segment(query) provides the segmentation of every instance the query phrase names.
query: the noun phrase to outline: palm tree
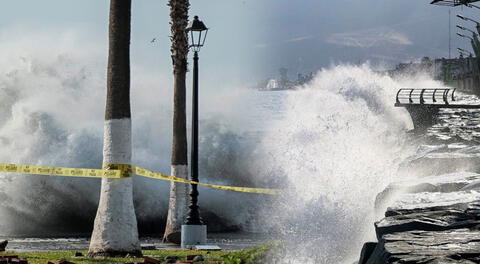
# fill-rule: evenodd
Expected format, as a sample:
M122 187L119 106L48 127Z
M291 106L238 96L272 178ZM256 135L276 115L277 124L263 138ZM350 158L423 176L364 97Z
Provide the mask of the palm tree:
M104 129L103 165L115 169L114 164L131 164L131 123L130 100L130 42L131 20L131 0L111 0L110 5L109 34L109 47L107 81L107 94ZM118 179L102 179L100 199L89 250L89 256L110 256L141 255L140 246L138 237L137 222L133 202L132 177Z
M190 4L188 0L169 0L171 24L171 54L173 66L174 78L174 104L173 127L173 139L172 150L171 173L174 176L188 179L187 133L186 128L186 80L188 47L188 35L186 31L188 23L188 12ZM180 244L180 232L188 207L188 203L189 185L185 184L172 182L171 187L167 223L164 236L164 241Z

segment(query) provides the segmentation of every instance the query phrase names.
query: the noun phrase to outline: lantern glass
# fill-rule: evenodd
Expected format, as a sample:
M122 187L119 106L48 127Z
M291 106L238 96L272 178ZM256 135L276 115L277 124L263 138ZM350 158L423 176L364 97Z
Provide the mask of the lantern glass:
M186 30L190 32L190 48L191 48L196 52L200 51L201 47L204 45L208 31L208 29L203 22L198 19L198 16L195 16L193 21L190 22Z

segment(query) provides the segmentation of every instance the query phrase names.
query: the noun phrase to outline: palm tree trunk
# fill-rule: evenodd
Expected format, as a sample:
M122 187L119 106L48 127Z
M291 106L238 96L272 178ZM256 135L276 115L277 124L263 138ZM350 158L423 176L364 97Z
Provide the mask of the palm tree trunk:
M110 7L109 34L109 47L107 81L107 94L104 131L103 164L131 164L131 123L130 100L130 51L131 11L131 0L111 0ZM114 256L137 255L141 254L137 228L137 222L133 202L132 177L120 179L102 179L100 199L89 250L89 256Z
M171 49L174 77L174 105L173 128L173 135L171 173L174 176L188 179L187 133L186 128L186 78L187 66L188 44L188 36L186 30L188 23L188 18L189 0L169 0L171 24ZM167 223L164 236L164 241L180 244L180 231L186 215L188 207L188 201L189 185L178 183L171 183L171 187Z

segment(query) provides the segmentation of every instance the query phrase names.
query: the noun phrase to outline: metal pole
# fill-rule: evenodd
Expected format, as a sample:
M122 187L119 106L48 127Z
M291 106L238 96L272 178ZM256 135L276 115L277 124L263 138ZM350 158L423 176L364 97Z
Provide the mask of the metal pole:
M197 182L198 182L198 61L199 59L197 50L194 53L193 81L192 106L192 130L191 139L192 143L191 156L191 180ZM198 197L199 193L197 184L191 184L190 201L188 217L187 216L186 223L188 225L203 225L202 221L200 217L198 203Z

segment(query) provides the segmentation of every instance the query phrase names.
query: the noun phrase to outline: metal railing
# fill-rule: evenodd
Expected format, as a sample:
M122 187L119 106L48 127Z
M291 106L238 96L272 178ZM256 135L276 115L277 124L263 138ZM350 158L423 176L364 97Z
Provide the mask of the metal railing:
M455 101L455 93L456 89L442 88L417 89L414 88L402 88L397 92L396 101L397 104L444 104L449 105L449 98L451 101Z
M452 6L467 5L470 3L473 3L479 1L477 0L434 0L430 3L434 5L448 6Z

